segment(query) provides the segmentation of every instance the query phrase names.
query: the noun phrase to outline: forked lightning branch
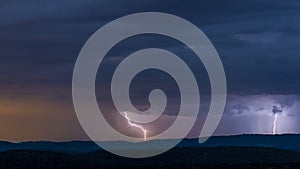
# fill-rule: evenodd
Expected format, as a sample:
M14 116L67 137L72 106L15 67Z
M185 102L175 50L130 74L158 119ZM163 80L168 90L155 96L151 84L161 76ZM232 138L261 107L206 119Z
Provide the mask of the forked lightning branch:
M127 112L124 112L124 116L127 120L128 124L132 127L133 127L140 129L143 133L143 137L145 142L147 139L147 130L142 127L141 125L137 125L137 124L131 122L130 118L128 117Z

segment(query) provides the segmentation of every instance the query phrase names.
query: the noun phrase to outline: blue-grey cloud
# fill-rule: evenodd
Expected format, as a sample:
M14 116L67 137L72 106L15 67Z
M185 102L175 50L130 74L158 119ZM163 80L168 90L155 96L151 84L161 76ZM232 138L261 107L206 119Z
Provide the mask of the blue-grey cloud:
M284 112L283 111L280 107L276 106L273 106L272 112L275 114L280 113Z

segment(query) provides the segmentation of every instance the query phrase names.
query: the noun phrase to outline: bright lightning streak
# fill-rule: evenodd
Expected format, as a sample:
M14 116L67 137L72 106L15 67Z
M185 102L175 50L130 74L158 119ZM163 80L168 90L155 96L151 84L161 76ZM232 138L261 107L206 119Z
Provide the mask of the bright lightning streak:
M276 133L276 129L278 118L278 114L275 114L273 125L273 135L277 134Z
M125 117L127 120L129 125L133 127L135 127L141 129L144 135L144 141L148 140L147 139L147 130L142 127L142 126L132 123L129 118L127 114L127 112L124 112Z

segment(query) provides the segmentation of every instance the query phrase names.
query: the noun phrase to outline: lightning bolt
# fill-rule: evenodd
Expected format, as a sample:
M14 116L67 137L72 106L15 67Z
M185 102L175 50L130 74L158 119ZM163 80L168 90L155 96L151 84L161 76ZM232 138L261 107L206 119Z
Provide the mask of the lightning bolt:
M135 127L140 129L141 130L142 130L144 137L144 141L148 140L147 139L147 130L145 129L140 125L135 124L131 122L127 114L127 112L124 112L125 118L127 119L128 123L131 127Z
M277 134L276 133L276 129L278 118L278 114L275 114L273 125L273 135Z

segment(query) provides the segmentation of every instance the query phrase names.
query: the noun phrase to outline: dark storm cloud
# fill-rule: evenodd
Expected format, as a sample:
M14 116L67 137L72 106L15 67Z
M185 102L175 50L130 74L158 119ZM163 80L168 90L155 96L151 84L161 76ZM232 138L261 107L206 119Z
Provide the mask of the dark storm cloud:
M2 70L0 75L3 82L9 84L14 83L18 84L27 83L33 84L48 83L67 85L71 83L72 70L78 53L88 37L105 23L126 14L145 11L158 11L172 13L188 19L202 29L212 41L218 51L223 62L227 77L229 93L241 94L295 94L299 93L300 78L297 78L300 70L299 46L300 26L299 19L300 15L299 2L295 0L288 3L275 0L251 1L240 1L232 0L224 2L202 1L187 2L183 1L136 1L124 2L119 0L111 1L80 0L75 2L66 0L62 1L16 1L2 1L0 8L0 21L1 66ZM122 51L116 53L111 58L123 58ZM171 47L180 52L182 45ZM163 48L169 45L162 44ZM160 42L153 40L154 44Z
M10 25L25 24L30 22L39 21L39 22L52 20L55 21L78 20L82 19L89 20L99 20L99 16L103 20L106 18L111 19L111 17L119 14L126 13L130 10L130 6L139 4L144 5L148 4L153 1L145 1L141 2L134 0L129 2L125 2L120 0L104 0L100 1L94 0L79 0L75 1L67 0L59 1L61 0L43 0L39 1L31 0L24 1L20 0L14 0L10 1L1 1L0 13L1 15L0 20L2 21L0 25L5 26Z
M298 50L300 26L299 21L300 14L298 1L291 1L284 3L275 0L253 1L238 1L234 0L223 2L196 1L192 2L178 1L132 1L128 4L121 1L97 1L93 0L83 1L45 1L2 1L0 8L0 29L1 69L0 76L2 81L1 85L9 88L14 85L22 87L27 86L29 91L31 87L43 85L53 85L59 87L70 88L73 67L80 49L89 36L104 24L123 15L136 12L149 11L158 11L172 13L188 19L202 29L210 38L218 51L223 62L227 77L229 93L238 94L298 94L300 81L298 77L300 59L298 55ZM112 53L106 64L112 64L123 59L130 50L130 46L123 45L118 51ZM183 51L183 46L179 44L172 45L163 41L148 37L150 45L155 44L164 48L179 52ZM148 47L140 43L131 42L132 46ZM279 104L291 104L294 100L288 100ZM240 114L248 109L236 110ZM238 109L239 105L234 108Z

